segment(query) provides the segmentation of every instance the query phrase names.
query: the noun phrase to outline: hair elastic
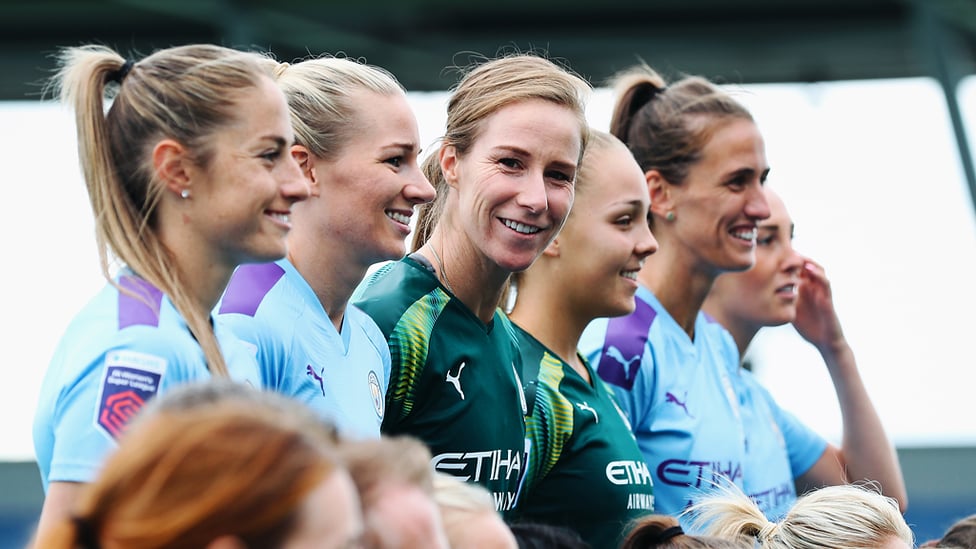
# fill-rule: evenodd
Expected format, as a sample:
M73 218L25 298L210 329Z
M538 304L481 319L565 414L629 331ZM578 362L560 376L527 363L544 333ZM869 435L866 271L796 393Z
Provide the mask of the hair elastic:
M131 70L135 63L132 59L126 59L122 66L117 70L113 72L108 75L108 81L113 81L121 84Z
M664 530L659 534L654 542L655 544L659 544L669 540L677 536L685 534L682 528L679 524L668 528Z

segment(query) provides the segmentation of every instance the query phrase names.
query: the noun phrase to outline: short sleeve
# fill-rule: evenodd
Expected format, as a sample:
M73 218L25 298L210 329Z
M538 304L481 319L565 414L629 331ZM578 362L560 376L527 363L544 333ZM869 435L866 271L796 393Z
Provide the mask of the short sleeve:
M89 482L95 477L106 457L116 446L116 439L123 434L134 417L147 403L159 393L166 381L168 362L165 357L124 348L113 348L100 355L93 366L85 369L83 375L64 388L57 403L52 421L53 443L48 482Z
M794 478L801 476L809 470L823 454L827 446L826 440L799 420L796 416L779 406L767 391L763 389L777 424L784 438L786 445L791 468Z

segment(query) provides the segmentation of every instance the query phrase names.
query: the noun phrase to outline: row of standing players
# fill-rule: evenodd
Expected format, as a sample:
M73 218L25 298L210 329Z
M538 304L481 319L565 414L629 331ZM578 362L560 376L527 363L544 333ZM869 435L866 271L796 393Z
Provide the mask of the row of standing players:
M761 136L747 109L703 78L688 77L668 85L647 66L620 75L610 134L588 129L584 113L588 83L542 57L519 53L470 67L450 94L444 137L421 166L418 127L402 87L384 70L346 59L318 58L290 64L214 46L183 46L132 62L101 46L65 49L57 84L77 114L81 163L96 219L97 238L106 277L113 257L125 266L68 327L46 374L33 431L46 497L39 528L68 514L80 483L90 482L129 420L152 396L194 379L227 376L289 395L312 406L352 438L407 433L428 444L435 469L488 487L505 518L571 526L595 547L614 547L628 521L653 510L677 515L700 494L728 478L750 495L771 518L779 518L805 488L869 479L905 507L905 490L897 460L863 385L835 314L823 268L791 249L792 225L781 201L763 187L768 170ZM822 353L833 380L844 419L844 444L833 447L781 408L738 362L761 326L791 322ZM419 206L412 252L404 256L414 210ZM103 106L108 86L118 87L106 115ZM395 258L365 279L371 265Z

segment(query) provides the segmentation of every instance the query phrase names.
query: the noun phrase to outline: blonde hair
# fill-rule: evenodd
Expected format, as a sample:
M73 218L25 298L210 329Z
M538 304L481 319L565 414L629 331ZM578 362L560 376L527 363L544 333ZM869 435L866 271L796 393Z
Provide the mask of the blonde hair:
M305 146L314 156L327 160L333 160L340 154L350 135L356 131L355 118L357 114L354 101L364 91L385 95L404 95L405 91L393 75L384 69L358 62L349 58L324 57L308 59L294 64L284 63L274 63L274 77L285 94L290 108L292 125L295 131L297 143Z
M434 490L434 470L431 464L431 454L425 445L417 439L408 436L384 437L374 440L352 441L342 444L340 451L365 506L383 496L381 487L384 483L393 482L417 487L430 496Z
M440 511L444 529L451 546L462 547L468 544L462 539L474 535L481 537L493 537L482 531L472 534L469 528L470 523L479 518L494 519L508 531L507 527L496 510L491 493L482 485L466 482L446 474L437 472L434 479L434 501ZM514 534L509 533L514 543ZM492 541L502 542L501 538ZM488 540L484 539L485 544L488 545ZM499 545L489 545L494 547Z
M589 84L578 76L542 57L532 54L516 54L495 59L479 65L467 72L453 90L447 108L446 132L441 141L441 148L452 145L461 156L467 153L481 134L485 120L501 109L516 102L534 99L544 100L570 109L579 120L581 144L580 155L584 152L588 137L588 128L585 116L585 102L590 90ZM420 206L412 247L415 252L428 240L443 211L449 188L441 172L438 152L434 151L426 159L423 165L424 174L435 188L436 197L433 202Z
M856 485L826 486L801 496L781 521L775 522L768 520L753 500L734 487L724 486L686 510L696 528L708 535L727 538L746 536L753 538L766 549L876 549L893 537L904 541L909 547L913 547L913 535L899 511L897 502L871 489Z
M590 128L588 136L587 148L581 158L577 172L575 185L577 199L582 194L586 193L602 170L595 163L593 157L598 153L610 150L618 146L627 148L617 137L609 133Z
M181 547L203 547L218 537L230 535L240 538L248 547L276 547L287 537L296 525L305 498L331 475L343 473L327 430L313 429L302 415L292 417L288 411L300 406L279 396L265 395L274 405L262 404L261 400L242 398L219 401L207 406L161 409L129 430L94 482L84 486L72 516L37 540L37 547L56 548L101 546L119 549L175 549Z
M264 74L258 56L213 45L188 45L161 50L133 64L108 47L92 45L63 49L60 54L59 71L51 82L63 101L75 109L80 162L95 218L96 238L103 276L123 291L135 292L118 286L109 275L109 252L169 297L200 344L211 373L225 377L228 372L209 319L209 311L198 311L186 291L186 275L158 236L155 212L163 190L155 175L150 157L153 145L165 136L176 140L193 153L193 161L207 169L214 153L211 136L236 120L241 107L236 100L249 88L255 87ZM104 101L111 98L112 103L106 114Z
M442 510L447 509L471 513L490 512L495 514L496 511L491 493L481 485L465 482L445 473L436 472L433 481L434 500Z
M753 120L747 108L703 77L688 76L668 85L656 71L642 64L618 73L611 81L617 95L609 130L629 147L643 171L657 170L671 184L681 184L685 179L691 166L700 160L703 148L717 129L733 119Z

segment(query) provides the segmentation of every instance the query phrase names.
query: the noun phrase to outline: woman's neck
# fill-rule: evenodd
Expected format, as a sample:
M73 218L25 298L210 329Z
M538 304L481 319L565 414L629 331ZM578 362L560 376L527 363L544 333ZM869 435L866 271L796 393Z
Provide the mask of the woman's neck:
M713 296L710 296L703 305L702 309L712 317L728 331L733 338L739 351L740 363L744 357L747 349L758 332L761 327L750 321L745 319L738 318L729 313L720 301Z
M337 331L341 331L342 322L348 301L368 269L368 265L363 265L357 256L356 251L347 249L340 243L323 246L319 239L309 238L302 233L294 233L289 236L288 245L289 249L288 258L312 289Z
M511 274L473 249L465 242L452 241L442 236L436 228L429 241L418 250L434 266L438 279L448 290L486 324L491 321L497 308L504 288Z
M236 266L195 255L182 250L172 254L182 275L182 283L185 294L189 297L191 305L202 318L208 318L224 291Z
M648 258L638 276L639 281L649 288L664 308L692 340L694 339L694 330L696 319L717 275L699 271L682 258L660 252Z
M559 288L555 277L537 273L525 273L519 281L518 298L509 316L512 321L535 338L565 362L569 364L585 379L589 380L588 373L577 353L580 338L586 327L593 318L586 315L575 314L576 310L571 299L566 298L570 294Z

